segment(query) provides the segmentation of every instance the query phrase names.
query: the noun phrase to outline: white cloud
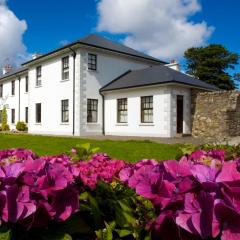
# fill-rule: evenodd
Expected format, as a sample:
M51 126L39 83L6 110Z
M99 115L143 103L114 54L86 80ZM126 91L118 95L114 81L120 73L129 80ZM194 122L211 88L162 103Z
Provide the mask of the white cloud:
M214 30L214 28L209 26L205 22L196 23L188 19L199 11L201 11L201 6L198 0L100 0L98 4L99 21L97 27L97 31L105 31L114 34L127 34L127 37L122 42L129 46L144 51L153 56L168 60L172 58L179 58L183 55L184 51L190 47L204 45Z
M4 64L9 63L15 66L19 65L21 63L27 59L29 58L29 54L27 52L26 47L23 42L23 35L27 29L27 25L25 20L19 20L13 12L8 8L6 0L0 0L0 66L1 68Z

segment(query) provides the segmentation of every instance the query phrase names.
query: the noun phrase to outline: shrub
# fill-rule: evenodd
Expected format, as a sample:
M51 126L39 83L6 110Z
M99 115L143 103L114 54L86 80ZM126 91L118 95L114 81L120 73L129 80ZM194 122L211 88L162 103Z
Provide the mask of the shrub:
M7 111L6 107L4 105L2 112L2 131L9 131L10 129L8 123L7 125L8 120Z
M10 129L9 125L7 124L2 124L2 131L9 131Z
M206 239L211 240L216 239L239 239L240 219L240 159L225 160L225 151L216 149L210 150L198 150L192 153L188 151L179 161L173 160L158 162L154 160L143 160L133 164L128 164L121 160L115 160L102 153L92 155L89 161L85 159L92 148L88 145L84 147L88 151L82 154L82 147L79 147L80 154L76 148L68 155L38 157L31 150L13 149L0 151L0 178L1 182L0 195L1 204L0 219L1 223L0 232L0 239L34 239L38 240L53 239L96 239L100 240L125 239L163 240L176 239ZM83 156L85 160L77 159L77 156Z
M26 123L22 121L18 121L16 127L17 130L20 131L27 131L28 128L27 127Z

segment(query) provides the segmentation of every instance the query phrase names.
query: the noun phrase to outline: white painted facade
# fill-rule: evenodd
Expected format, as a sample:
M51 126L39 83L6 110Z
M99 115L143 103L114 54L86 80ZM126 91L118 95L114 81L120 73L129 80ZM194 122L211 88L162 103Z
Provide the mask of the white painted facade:
M15 129L16 121L25 121L25 115L26 107L28 107L28 133L38 134L71 135L82 136L85 135L102 135L105 128L105 134L110 135L141 136L172 137L176 135L176 96L180 95L184 96L184 110L183 133L190 134L190 108L191 102L190 95L190 88L176 85L166 85L113 91L104 93L104 103L105 113L103 117L103 97L98 90L105 85L129 70L142 69L158 63L152 61L111 52L90 47L79 47L74 49L76 52L74 73L74 59L72 50L67 49L47 58L43 60L35 61L28 65L28 70L5 78L3 76L0 81L3 86L3 98L0 98L0 111L5 104L8 112L8 122L11 129ZM140 100L141 96L153 96L153 123L141 123L140 118ZM117 123L117 98L128 98L128 122L123 124ZM97 123L87 123L87 99L98 99L97 119ZM69 120L66 124L61 122L61 100L69 100ZM62 58L69 55L69 80L62 80ZM97 71L88 70L88 53L97 54ZM41 86L36 86L36 67L42 66ZM36 104L41 102L41 123L36 123ZM15 96L11 95L11 81L15 80ZM11 109L15 109L15 123L11 124ZM25 87L25 82L26 76L28 76L29 86L29 90L26 94ZM75 74L75 90L73 90L73 77ZM75 93L75 107L73 110L73 97ZM105 125L103 126L103 118L105 120Z
M106 135L136 136L167 137L174 137L176 134L176 96L180 95L184 96L184 105L183 134L190 134L190 89L181 87L167 86L159 86L139 88L108 92L105 95L105 131ZM153 123L141 123L141 97L145 96L153 96ZM128 106L127 123L117 123L117 99L121 98L127 98Z

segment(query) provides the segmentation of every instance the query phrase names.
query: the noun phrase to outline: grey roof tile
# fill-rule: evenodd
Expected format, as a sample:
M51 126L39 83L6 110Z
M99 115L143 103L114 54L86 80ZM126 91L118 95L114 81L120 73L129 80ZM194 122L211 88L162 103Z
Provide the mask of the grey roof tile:
M11 71L5 74L0 76L0 81L6 78L16 74L19 74L28 70L28 68L26 67L21 67L17 69L14 69Z
M144 86L161 84L168 83L177 83L205 89L212 90L220 90L215 86L207 83L200 80L178 71L172 69L166 66L159 65L157 66L149 67L144 69L138 70L129 71L124 74L111 82L100 89L101 92L106 91L121 89L131 88Z
M57 52L62 50L74 46L72 45L80 44L88 46L94 47L111 51L141 58L148 60L154 61L160 64L165 64L167 63L158 59L143 53L128 47L121 44L108 39L99 35L93 34L89 35L69 44L63 47L59 48L56 49L37 58L26 62L22 64L25 65L40 59Z

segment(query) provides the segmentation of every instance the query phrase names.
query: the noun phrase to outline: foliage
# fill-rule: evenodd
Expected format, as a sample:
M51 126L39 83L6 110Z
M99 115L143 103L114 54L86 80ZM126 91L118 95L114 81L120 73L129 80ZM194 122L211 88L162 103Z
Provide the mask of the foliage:
M78 161L79 159L84 160L89 160L93 154L99 151L99 148L91 148L91 144L89 143L83 143L85 144L80 144L76 145L76 147L71 150L70 155L72 156L72 160L75 161L75 160Z
M213 84L218 87L222 89L229 90L235 89L235 85L234 81L238 75L232 76L229 73L228 69L234 70L238 62L239 56L235 53L233 53L226 49L224 46L216 44L212 44L205 47L191 48L186 51L184 55L186 61L187 69L187 73L192 75L208 83Z
M2 126L1 124L2 131L9 131L10 129L8 124L7 123L8 119L7 110L5 106L4 105L2 112Z
M239 169L240 163L239 159L229 161L225 161L225 154L224 150L212 150L208 151L198 150L181 158L180 161L171 160L158 163L152 160L144 160L123 169L119 174L121 179L131 188L135 190L137 194L151 201L155 208L156 218L149 222L148 226L152 234L152 239L226 239L230 240L239 238L240 218L239 191L240 173Z
M27 124L26 123L22 121L18 121L16 125L16 129L19 131L27 131L28 127L27 129Z
M184 154L184 156L188 156L193 152L199 150L209 151L212 150L217 150L221 149L224 150L225 154L225 161L240 158L240 144L236 145L222 144L217 144L211 143L213 144L205 144L198 146L190 144L186 144L180 147L180 153L176 155L178 156L175 158L180 159Z
M133 164L113 159L102 153L94 153L89 160L76 159L77 152L66 155L39 157L30 150L20 149L0 150L0 219L1 223L0 232L0 239L28 240L32 239L41 240L49 239L58 240L96 239L101 240L124 239L128 240L135 239L153 240L158 239L164 240L175 239L200 239L227 239L232 240L239 238L240 218L240 206L239 202L240 188L240 162L239 158L226 161L226 153L223 149L219 150L217 146L203 145L204 150L196 150L194 146L186 146L182 149L184 156L179 160L169 160L160 162L146 159ZM239 146L230 149L239 151ZM87 145L88 152L92 148ZM226 146L226 152L231 148Z

